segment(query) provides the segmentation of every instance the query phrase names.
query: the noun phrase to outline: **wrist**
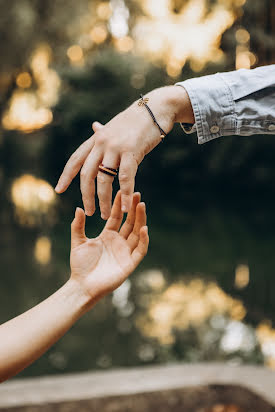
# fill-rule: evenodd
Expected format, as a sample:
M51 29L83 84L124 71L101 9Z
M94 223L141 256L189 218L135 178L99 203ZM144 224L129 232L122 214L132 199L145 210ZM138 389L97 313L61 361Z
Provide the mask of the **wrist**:
M174 118L174 123L190 123L194 124L195 120L193 111L190 99L188 94L184 87L176 85L172 86L168 86L167 88L169 92L167 95L167 104L173 108Z
M75 311L79 316L79 317L86 313L95 303L91 295L87 293L87 292L79 282L71 276L70 278L63 287L64 293L65 298L70 302Z
M149 98L148 106L151 108L157 119L167 134L173 129L174 123L182 122L183 123L195 123L194 115L190 99L188 94L184 87L174 85L172 86L166 86L152 91L145 95Z

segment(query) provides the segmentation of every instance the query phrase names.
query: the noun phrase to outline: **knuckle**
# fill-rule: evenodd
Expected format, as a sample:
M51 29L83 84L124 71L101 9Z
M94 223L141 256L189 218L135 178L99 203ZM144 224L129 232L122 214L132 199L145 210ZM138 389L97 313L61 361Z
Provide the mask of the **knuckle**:
M97 178L98 182L104 184L108 184L112 182L113 180L113 178L112 177L105 174L101 172L99 172L97 176Z
M121 174L120 172L119 178L120 182L124 183L128 183L130 180L130 178L128 174L123 172Z
M130 140L124 142L122 147L121 149L122 153L129 155L130 154L134 153L136 150L135 144Z
M80 173L80 177L83 181L84 180L87 178L87 172L85 168L82 168Z
M120 152L121 150L121 148L119 142L118 142L114 140L110 140L108 143L108 149L113 152Z
M104 145L107 140L106 134L101 131L100 131L96 133L98 134L97 135L95 139L97 145Z

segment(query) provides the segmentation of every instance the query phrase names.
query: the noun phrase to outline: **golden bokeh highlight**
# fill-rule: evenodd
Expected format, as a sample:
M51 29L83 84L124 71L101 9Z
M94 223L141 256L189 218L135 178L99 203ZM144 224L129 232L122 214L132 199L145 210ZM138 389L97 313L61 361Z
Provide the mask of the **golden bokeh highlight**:
M53 118L51 108L57 101L61 82L56 72L49 68L51 57L51 48L47 45L43 44L36 49L31 59L30 66L37 85L37 89L30 91L22 90L22 85L29 81L25 72L23 77L19 78L17 85L21 88L15 90L9 102L9 106L2 118L2 124L5 129L12 130L19 130L23 132L28 133L41 128L51 123Z
M15 211L20 223L32 226L43 215L47 215L54 204L56 199L56 195L52 186L47 182L32 175L26 174L14 180L11 189L11 198L15 207Z
M238 289L243 289L248 286L250 279L250 274L248 265L241 264L237 266L235 272L235 287Z
M256 332L259 342L260 343L262 352L265 358L265 361L266 365L273 369L275 369L275 329L273 328L272 327L272 323L268 321L264 321L257 326Z
M82 48L78 45L72 45L72 46L68 48L67 53L68 58L69 58L72 63L80 62L83 58L83 52Z
M19 74L18 74L16 78L16 83L18 87L23 88L28 88L30 87L32 83L32 79L29 73L27 72L23 72Z
M242 46L237 46L236 51L236 59L235 64L236 70L244 68L245 69L250 69L251 67L250 53L248 49Z
M168 63L166 67L167 74L171 77L174 78L178 77L181 74L183 65L184 65L184 62L180 62L176 59L169 62Z
M235 34L235 37L238 43L248 43L250 40L250 36L249 32L245 29L243 28L241 28L237 30Z
M176 14L171 8L170 0L143 0L142 5L146 15L139 18L134 31L134 36L137 52L145 56L153 61L164 63L168 74L172 77L177 77L180 73L183 66L189 59L192 70L198 72L202 70L209 61L213 61L217 62L223 58L223 54L220 48L221 36L234 22L236 17L232 8L233 0L229 3L221 2L214 6L211 12L208 12L208 8L206 0L193 0L183 4L182 8Z
M2 122L3 127L8 130L12 130L16 129L28 133L41 128L45 126L51 122L53 117L51 110L45 107L39 107L37 103L37 99L34 93L21 92L17 91L13 95L10 102L9 110L3 115Z
M228 295L214 282L207 282L199 278L195 278L189 282L178 281L159 293L150 293L150 298L148 299L144 313L137 317L136 324L138 328L144 336L156 339L162 344L172 344L175 340L173 330L185 330L191 327L198 327L214 315L223 315L231 319L239 321L243 319L246 315L246 310L241 301L235 299Z
M36 93L38 104L40 106L44 106L45 108L49 108L53 106L57 103L58 99L61 82L57 72L49 67L51 62L52 54L51 48L47 45L43 44L37 48L37 49L34 53L31 60L31 68L38 86Z
M42 236L37 239L34 249L34 254L35 258L39 264L44 265L48 264L50 262L51 256L51 242L49 238L45 236Z
M132 38L128 36L124 36L115 40L115 46L118 51L124 53L130 52L133 48L134 46L134 42Z
M98 4L96 11L99 18L103 20L107 20L111 17L112 13L112 8L111 10L110 3L108 2L102 2Z
M106 40L108 36L108 32L105 25L97 25L91 30L90 34L91 38L92 39L94 43L98 44L102 43Z

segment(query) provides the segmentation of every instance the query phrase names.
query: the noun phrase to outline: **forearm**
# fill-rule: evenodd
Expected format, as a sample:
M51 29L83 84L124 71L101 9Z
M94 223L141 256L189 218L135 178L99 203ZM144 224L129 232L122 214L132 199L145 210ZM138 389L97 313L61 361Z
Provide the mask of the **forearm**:
M5 380L21 371L38 358L51 346L64 335L69 328L91 307L92 303L87 295L85 295L76 281L70 280L51 296L36 306L24 313L0 326L0 382Z

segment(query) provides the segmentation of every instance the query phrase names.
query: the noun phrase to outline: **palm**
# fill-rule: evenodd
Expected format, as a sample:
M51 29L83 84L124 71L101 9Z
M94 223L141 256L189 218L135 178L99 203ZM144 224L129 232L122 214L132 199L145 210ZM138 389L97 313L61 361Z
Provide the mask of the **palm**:
M146 223L146 217L144 204L139 203L139 195L135 195L132 209L128 216L126 221L118 232L122 219L122 214L120 210L120 193L114 203L111 216L100 236L94 239L89 239L82 237L82 241L77 244L72 243L71 258L71 265L72 275L79 280L88 292L95 296L100 297L117 288L135 268L141 259L143 258L142 243L140 245L140 230Z

